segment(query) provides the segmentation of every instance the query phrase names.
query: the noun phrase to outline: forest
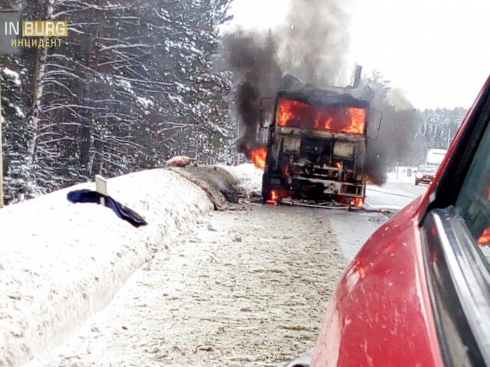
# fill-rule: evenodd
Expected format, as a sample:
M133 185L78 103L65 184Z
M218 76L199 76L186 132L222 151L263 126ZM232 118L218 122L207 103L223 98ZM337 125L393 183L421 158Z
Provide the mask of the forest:
M81 182L92 181L95 174L111 177L146 169L161 167L168 158L181 154L193 157L201 164L219 164L244 161L244 156L238 153L235 145L238 138L240 119L235 110L236 73L223 54L220 27L231 20L230 11L231 0L138 0L120 3L107 1L51 0L12 1L0 0L0 9L22 8L22 19L50 19L67 20L69 25L68 36L48 47L23 47L17 54L0 56L3 168L5 203L15 203ZM446 147L466 112L464 108L420 111L409 106L401 109L395 104L383 103L384 120L379 139L398 139L403 143L396 146L380 148L389 161L387 165L420 163L427 147ZM390 83L377 72L362 79L378 90L383 101L392 93Z

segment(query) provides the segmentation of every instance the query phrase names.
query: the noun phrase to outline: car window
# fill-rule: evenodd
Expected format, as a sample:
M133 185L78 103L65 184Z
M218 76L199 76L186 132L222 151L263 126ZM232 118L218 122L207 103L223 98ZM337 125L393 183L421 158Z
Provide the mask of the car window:
M490 262L490 166L490 156L488 148L490 145L490 128L487 127L473 160L455 205L458 213L464 220L469 231L485 256L488 262Z
M420 166L419 168L419 172L423 172L434 173L436 172L436 167L426 166Z

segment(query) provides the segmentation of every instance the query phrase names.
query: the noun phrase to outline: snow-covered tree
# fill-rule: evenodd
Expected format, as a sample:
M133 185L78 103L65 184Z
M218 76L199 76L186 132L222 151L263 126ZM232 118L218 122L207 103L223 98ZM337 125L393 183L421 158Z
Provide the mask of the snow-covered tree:
M26 179L15 181L27 192L27 186L38 187L44 192L85 180L91 180L96 173L113 176L137 170L161 165L166 158L177 153L191 154L210 162L222 161L226 156L225 148L235 131L230 125L226 100L227 91L230 87L229 74L212 70L213 58L219 43L218 26L228 19L227 12L230 0L181 1L175 0L137 0L130 3L114 3L107 0L80 1L76 0L34 0L27 3L24 16L33 19L47 19L68 20L70 31L60 47L25 49L18 58L25 77L18 97L23 100L23 123L16 120L9 109L5 111L10 120L8 130L17 127L22 140L21 148L12 145L12 150L20 156ZM10 94L15 90L7 84ZM12 197L21 197L13 192ZM13 140L11 134L6 140Z

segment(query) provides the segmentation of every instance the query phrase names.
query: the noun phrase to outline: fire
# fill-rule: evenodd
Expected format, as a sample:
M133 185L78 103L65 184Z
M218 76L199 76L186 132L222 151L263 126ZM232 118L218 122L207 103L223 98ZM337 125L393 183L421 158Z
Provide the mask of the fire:
M290 189L279 188L279 189L270 190L269 195L266 199L266 204L277 205L280 201L280 200L284 198L290 197L294 194L293 193Z
M350 119L350 123L346 128L345 132L360 134L364 133L365 118L366 118L365 114L365 110L362 108L354 108L350 107L352 108L347 108L347 114L349 115Z
M336 202L349 207L355 207L359 208L363 206L364 204L364 198L360 197L349 197L341 195L334 195L333 199Z
M267 148L264 146L257 146L259 147L251 148L249 151L249 158L251 159L255 166L261 169L264 169L266 161L267 152Z
M332 131L338 132L360 134L364 134L366 113L365 109L354 107L344 107L334 108L311 104L298 101L282 98L279 103L278 112L278 122L279 126Z
M359 197L355 198L354 197L353 203L354 201L354 206L359 207L363 206L364 202L364 199Z
M278 124L281 126L290 126L290 122L294 121L294 119L308 114L309 110L309 104L294 100L281 99L279 104L278 119Z
M486 245L490 244L490 228L485 228L482 233L478 239L478 243L481 245Z

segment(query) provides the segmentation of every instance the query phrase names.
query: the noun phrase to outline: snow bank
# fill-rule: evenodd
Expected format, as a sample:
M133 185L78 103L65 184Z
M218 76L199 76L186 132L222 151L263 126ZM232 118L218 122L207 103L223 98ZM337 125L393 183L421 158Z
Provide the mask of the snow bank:
M226 170L234 176L238 180L239 184L239 190L243 191L242 193L248 196L253 193L256 193L257 195L261 195L262 180L263 170L255 167L253 164L243 164L236 166L218 166Z
M96 204L71 204L66 198L66 194L73 189L95 189L95 184L83 184L0 210L0 366L19 366L35 356L42 356L51 348L60 343L89 316L105 307L130 275L152 257L152 254L172 243L188 220L213 208L204 191L176 173L165 170L151 170L128 175L112 179L108 181L109 194L116 200L131 207L148 221L148 226L137 228L118 218L112 210Z
M397 166L394 171L388 172L387 175L388 180L393 181L408 182L412 183L415 179L415 172L413 172L417 170L417 167L401 166Z

